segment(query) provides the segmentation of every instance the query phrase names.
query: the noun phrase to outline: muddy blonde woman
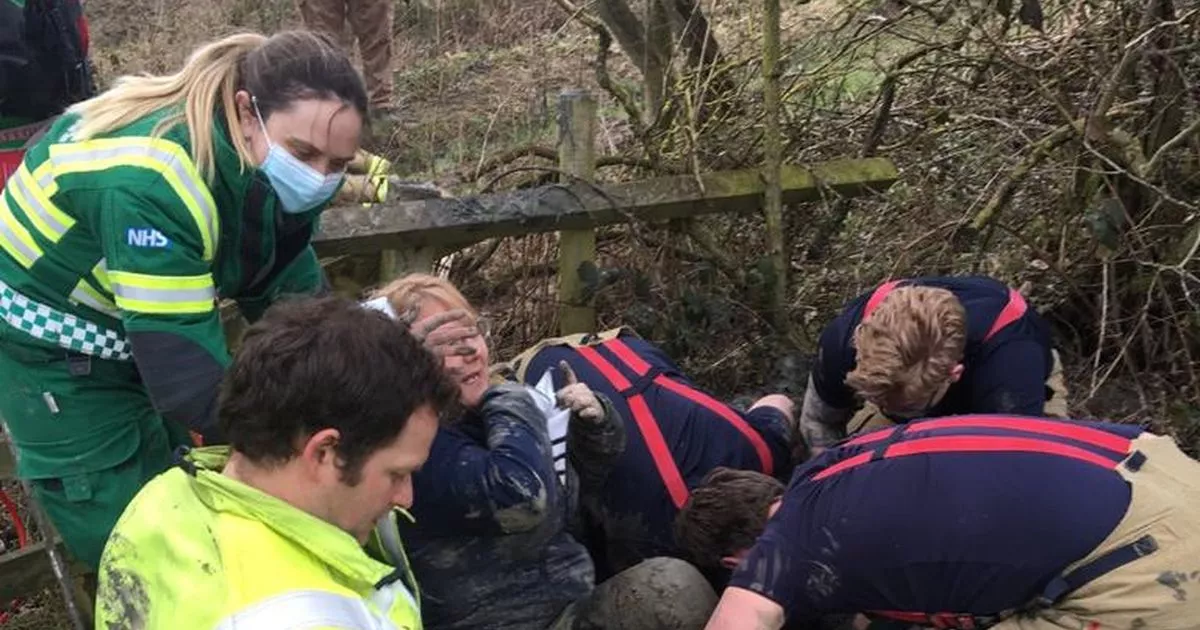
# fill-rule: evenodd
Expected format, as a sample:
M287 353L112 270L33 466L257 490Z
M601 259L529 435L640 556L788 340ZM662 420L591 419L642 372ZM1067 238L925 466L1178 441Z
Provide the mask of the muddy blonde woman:
M597 585L594 564L582 541L580 496L597 492L626 445L625 424L609 400L576 379L571 368L564 363L563 385L538 404L539 395L520 383L489 379L490 357L486 322L450 282L434 276L413 273L385 286L369 304L412 322L411 331L442 357L443 369L459 387L462 412L438 431L425 466L413 476L413 524L401 520L403 538L422 588L422 619L429 630L480 628L599 628L699 630L716 598L696 568L674 558L651 558Z

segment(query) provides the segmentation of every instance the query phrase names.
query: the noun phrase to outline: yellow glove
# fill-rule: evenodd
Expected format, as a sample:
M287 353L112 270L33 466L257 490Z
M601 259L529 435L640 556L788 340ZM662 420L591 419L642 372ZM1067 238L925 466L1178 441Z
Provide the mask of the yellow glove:
M365 169L366 183L370 188L371 194L367 201L362 204L366 207L376 203L381 203L387 200L387 196L389 185L389 176L392 166L391 162L377 155L366 153Z

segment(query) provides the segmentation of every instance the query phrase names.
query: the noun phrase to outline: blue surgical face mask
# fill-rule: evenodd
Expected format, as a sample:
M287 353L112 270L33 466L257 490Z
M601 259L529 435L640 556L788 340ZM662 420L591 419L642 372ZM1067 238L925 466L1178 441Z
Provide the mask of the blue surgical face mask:
M268 134L256 100L252 97L255 112L269 146L267 157L259 167L267 177L278 198L283 212L291 214L301 214L331 199L346 174L343 170L325 175L297 158L284 148L272 141Z

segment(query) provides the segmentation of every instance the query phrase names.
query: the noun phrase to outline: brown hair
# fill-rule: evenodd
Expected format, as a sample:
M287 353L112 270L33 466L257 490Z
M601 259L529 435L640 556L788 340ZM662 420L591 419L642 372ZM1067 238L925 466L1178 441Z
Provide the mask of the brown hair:
M343 482L349 485L357 485L366 457L391 443L403 431L413 413L427 404L439 413L457 406L458 386L445 378L438 361L399 323L376 311L362 308L357 302L339 297L289 299L272 306L247 332L221 386L219 423L232 448L260 466L283 464L298 454L298 445L317 432L332 427L341 433L336 449L342 464Z
M966 315L964 307L950 291L935 287L912 286L895 289L856 328L853 339L857 354L857 367L846 376L846 383L866 400L884 409L923 409L947 382L954 366L962 361L966 339Z
M784 485L775 478L757 472L718 467L708 473L691 495L675 519L674 528L677 543L698 567L719 567L721 559L751 547L765 528L770 506L784 493Z
M195 50L177 73L160 76L120 76L111 89L91 99L76 104L69 109L82 117L75 137L84 140L118 129L164 108L175 107L177 112L164 118L153 133L160 134L179 124L186 124L191 144L191 160L210 183L214 175L215 152L212 136L215 122L221 113L244 169L253 164L247 144L237 129L239 120L234 98L236 91L245 90L254 96L264 121L275 111L285 110L298 100L314 98L336 98L353 107L366 122L367 116L367 96L363 81L347 55L328 37L307 31L282 31L270 37L255 33L238 33L207 44Z
M434 275L422 273L413 273L398 278L372 293L372 298L385 297L395 312L400 315L413 308L419 308L423 301L429 299L440 301L450 308L460 308L469 312L473 318L478 318L478 314L466 298L450 281Z

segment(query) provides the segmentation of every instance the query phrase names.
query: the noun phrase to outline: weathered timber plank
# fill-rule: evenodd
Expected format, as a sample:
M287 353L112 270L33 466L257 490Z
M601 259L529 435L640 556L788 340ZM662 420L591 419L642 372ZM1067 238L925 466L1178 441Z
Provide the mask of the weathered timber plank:
M376 252L381 250L470 243L486 238L549 231L587 228L635 220L659 220L721 212L746 212L759 208L765 186L758 169L710 173L701 177L703 189L692 176L667 177L599 187L581 183L568 186L550 186L483 196L381 204L371 207L353 206L334 208L322 214L321 229L313 243L321 255ZM783 203L790 204L817 200L825 196L858 196L886 190L899 176L893 163L885 158L835 160L806 166L784 165L781 175Z
M14 598L29 596L49 587L57 587L57 582L50 559L46 552L46 541L38 541L23 548L0 555L0 603L9 601ZM83 566L72 562L69 567L72 576L84 573ZM60 539L56 538L55 543L61 557L66 558L67 553Z

